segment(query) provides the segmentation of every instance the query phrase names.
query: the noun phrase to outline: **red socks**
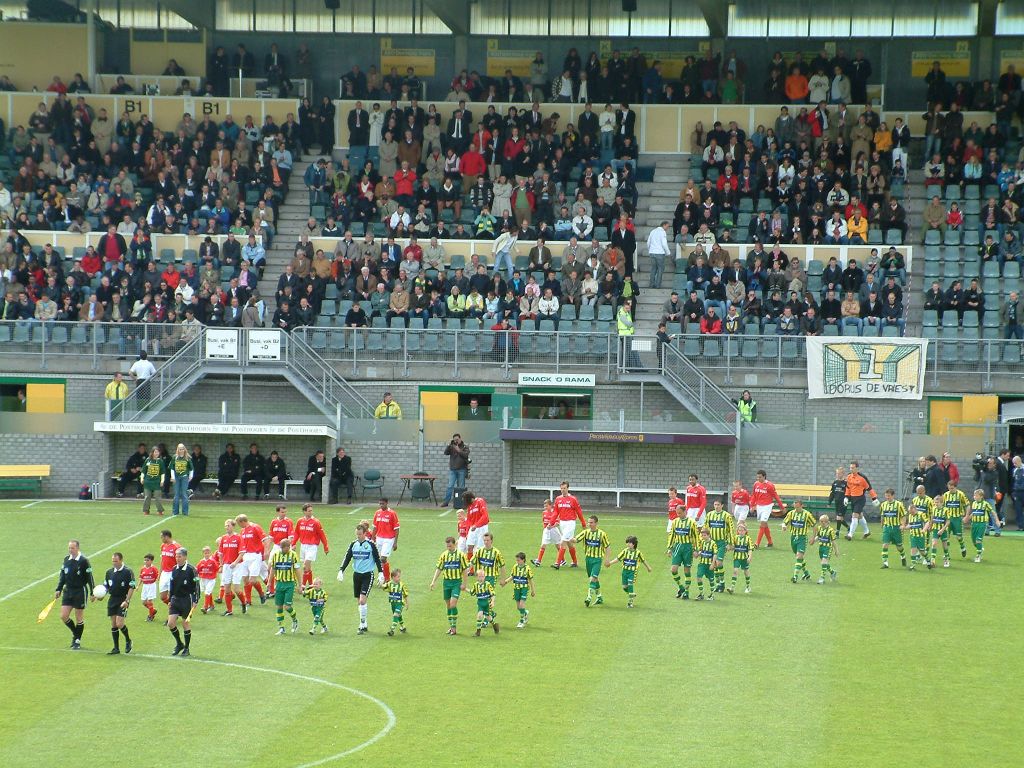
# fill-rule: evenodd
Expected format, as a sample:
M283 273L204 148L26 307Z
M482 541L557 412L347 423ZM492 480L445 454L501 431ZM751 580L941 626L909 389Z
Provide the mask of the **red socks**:
M148 610L150 619L151 618L155 617L156 613L155 607L151 601L145 601L144 605Z
M383 564L383 573L385 581L390 581L390 565L386 560Z
M161 596L161 600L165 605L169 605L169 594L165 594L167 595Z
M209 594L205 596L204 604L204 608L209 610L213 608L214 604L212 595Z
M313 575L311 570L304 570L302 576L302 585L305 586L311 585L313 580Z
M558 552L555 565L560 566L565 562L565 557L566 547L560 546Z
M244 585L244 597L243 602L251 606L251 599L253 585L248 583Z
M575 549L570 549L569 551L573 564L578 564L577 556L576 551Z
M538 562L542 562L545 551L545 547L541 546L538 552L537 558Z
M263 597L264 595L263 585L258 581L251 586L253 586L257 592L259 596Z
M227 590L223 592L224 596L224 601L226 605L226 609L228 612L232 612L233 594L231 591Z
M769 526L763 522L759 528L756 544L760 545L762 538L767 538L767 544L772 545L773 543Z

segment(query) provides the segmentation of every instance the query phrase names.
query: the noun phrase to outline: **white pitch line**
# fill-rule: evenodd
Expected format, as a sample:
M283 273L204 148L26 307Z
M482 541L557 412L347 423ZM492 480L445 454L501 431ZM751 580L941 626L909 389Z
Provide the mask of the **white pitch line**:
M226 667L261 673L279 675L340 690L367 700L382 710L387 720L386 724L369 739L351 748L315 761L301 764L295 768L313 768L342 759L375 744L389 734L396 724L397 719L393 711L386 703L366 692L321 678L303 675L293 672L209 659L190 657L188 661L179 658L149 654L132 653L132 657L188 664L189 662ZM72 652L66 649L50 648L0 647L0 651L36 653L40 651L53 652ZM84 651L88 653L99 653L92 651Z
M21 509L25 509L33 507L37 505L38 504L42 503L47 500L43 499L45 500L38 500L22 506Z
M446 510L439 514L438 517L444 517L448 515L451 511L450 509L446 509Z
M355 508L348 513L349 516L354 515L359 512L363 510L365 508L364 506L360 506Z
M166 520L160 519L152 525L142 529L100 550L91 553L92 556L100 555L142 534L160 526L168 524ZM0 597L0 603L4 602L42 583L59 575L60 571L57 571L34 581L6 595Z

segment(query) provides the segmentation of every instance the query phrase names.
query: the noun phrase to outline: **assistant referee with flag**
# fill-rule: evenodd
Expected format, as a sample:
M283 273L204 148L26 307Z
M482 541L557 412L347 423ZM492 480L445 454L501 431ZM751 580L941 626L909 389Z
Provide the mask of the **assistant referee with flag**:
M171 574L169 586L169 612L167 626L177 643L172 654L186 657L190 655L191 626L190 619L193 607L199 602L200 585L196 570L187 560L188 552L183 546L176 551L176 565ZM179 617L183 617L184 643L177 626Z
M71 632L73 639L70 648L78 651L81 647L81 639L84 628L84 612L86 601L95 599L91 594L95 584L91 565L86 557L80 553L80 541L71 539L68 544L68 554L63 561L54 598L61 598L61 619ZM75 613L75 621L71 620L70 615L73 608Z

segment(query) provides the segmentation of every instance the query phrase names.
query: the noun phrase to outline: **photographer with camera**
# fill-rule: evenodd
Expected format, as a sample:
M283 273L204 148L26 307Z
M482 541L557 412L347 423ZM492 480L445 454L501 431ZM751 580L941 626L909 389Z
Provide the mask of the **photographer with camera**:
M449 456L449 475L447 489L441 506L447 506L453 501L456 494L460 494L465 490L467 475L471 459L469 458L470 450L463 441L460 434L456 433L444 451L444 455Z
M988 533L998 536L1000 535L999 521L994 512L999 481L999 476L996 459L991 456L986 457L979 453L972 460L972 465L977 486L983 493L986 499L993 509L993 517L989 522Z

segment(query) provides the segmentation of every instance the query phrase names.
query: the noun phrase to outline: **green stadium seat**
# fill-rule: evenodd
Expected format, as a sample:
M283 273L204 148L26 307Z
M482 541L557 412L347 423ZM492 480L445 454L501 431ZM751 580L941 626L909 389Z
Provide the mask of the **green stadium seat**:
M925 235L925 239L924 241L925 245L940 245L942 241L941 235L938 230L928 230Z
M923 327L938 327L938 315L936 310L925 309L922 313L922 323Z
M960 230L947 229L944 236L943 243L948 246L960 246L962 233Z

